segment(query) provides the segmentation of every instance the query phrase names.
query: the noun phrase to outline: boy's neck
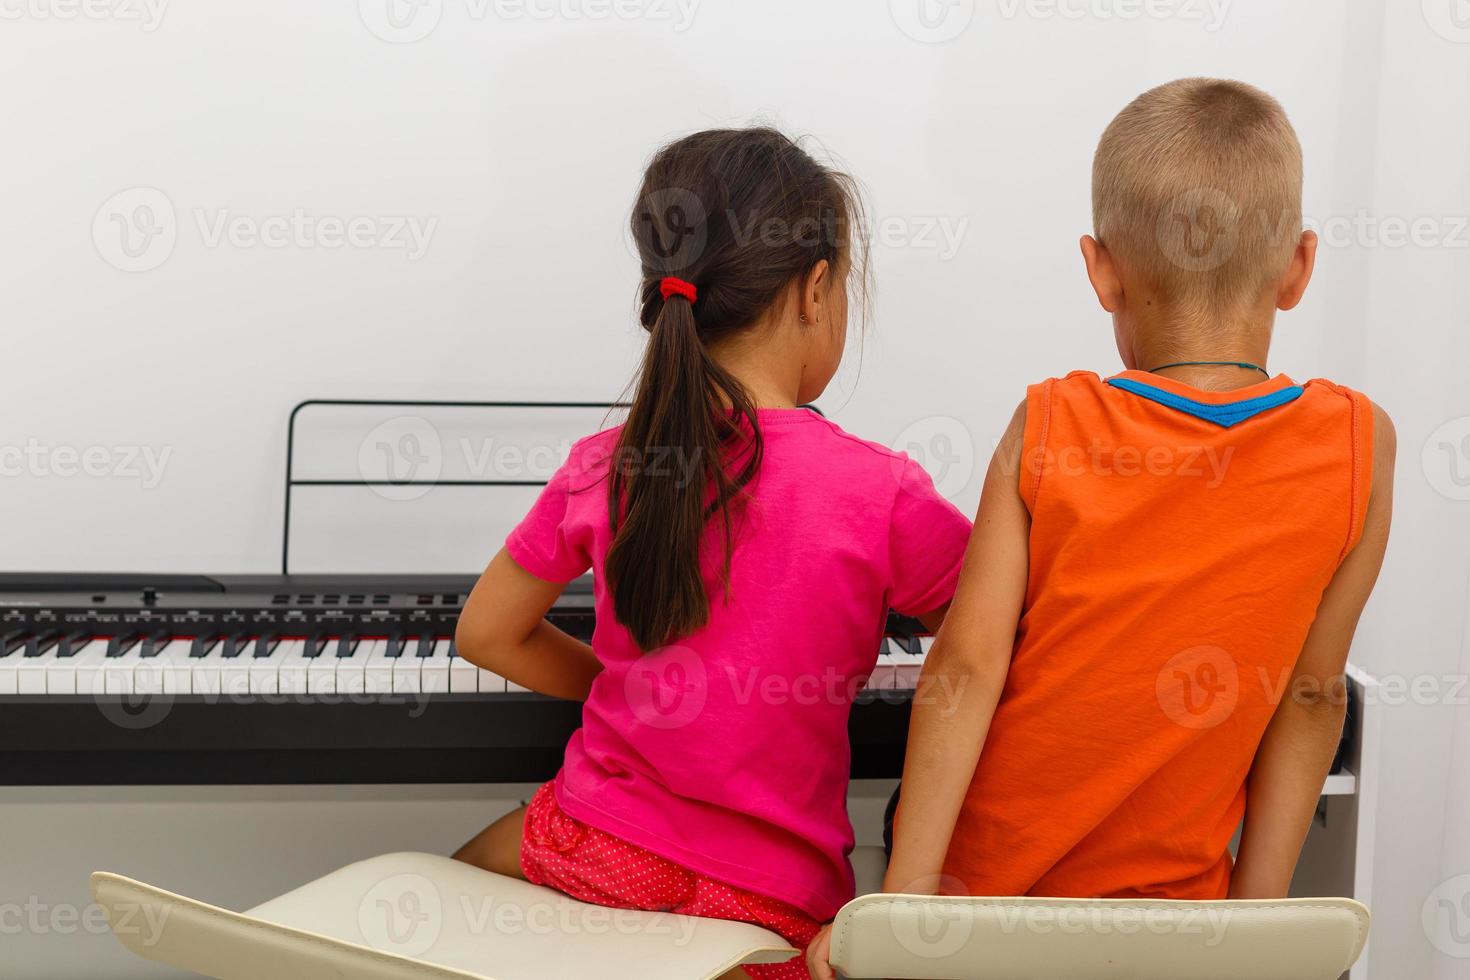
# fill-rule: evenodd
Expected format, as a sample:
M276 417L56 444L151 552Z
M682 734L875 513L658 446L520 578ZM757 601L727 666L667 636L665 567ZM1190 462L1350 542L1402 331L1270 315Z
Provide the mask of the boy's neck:
M1132 333L1130 366L1139 370L1153 372L1203 390L1229 391L1263 382L1269 376L1251 368L1233 365L1244 364L1266 369L1275 312L1274 308L1246 315L1203 317L1197 314L1183 315L1155 306L1136 316ZM1230 362L1226 365L1202 364L1197 362Z

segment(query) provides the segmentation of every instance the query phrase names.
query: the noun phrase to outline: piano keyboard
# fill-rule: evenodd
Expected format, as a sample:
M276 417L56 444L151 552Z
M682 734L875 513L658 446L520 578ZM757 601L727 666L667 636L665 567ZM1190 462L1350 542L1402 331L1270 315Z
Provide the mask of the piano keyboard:
M458 657L452 638L460 608L474 581L467 576L200 576L0 574L0 785L140 783L531 781L551 777L580 718L580 706L535 694ZM917 622L891 615L875 667L850 716L854 775L876 778L900 774L908 710L931 639ZM595 625L590 581L574 582L547 617L574 636L590 642Z

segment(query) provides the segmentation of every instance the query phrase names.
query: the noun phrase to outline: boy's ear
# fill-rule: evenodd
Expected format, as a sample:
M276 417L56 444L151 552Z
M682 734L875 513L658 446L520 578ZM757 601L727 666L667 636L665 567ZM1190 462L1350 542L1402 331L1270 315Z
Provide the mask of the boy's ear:
M1088 276L1100 304L1108 313L1116 313L1122 310L1124 305L1124 292L1122 283L1110 254L1104 246L1091 235L1083 235L1080 244Z
M1283 311L1289 311L1299 304L1311 280L1314 270L1319 241L1315 231L1308 230L1303 232L1278 292L1276 303L1277 308Z

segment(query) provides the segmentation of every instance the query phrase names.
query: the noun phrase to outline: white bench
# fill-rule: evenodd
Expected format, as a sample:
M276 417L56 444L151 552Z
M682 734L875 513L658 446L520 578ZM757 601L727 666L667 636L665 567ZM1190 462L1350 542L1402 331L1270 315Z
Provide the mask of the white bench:
M557 892L482 871L441 856L402 852L355 863L243 913L228 911L117 875L100 872L92 876L92 892L122 944L143 958L223 980L449 980L514 980L594 976L608 980L714 980L740 964L779 962L795 953L779 936L752 925L660 913L613 910L577 902ZM871 894L848 903L836 918L832 959L845 976L977 980L1212 980L1335 980L1355 962L1368 935L1368 910L1347 899L1206 903L1037 899L947 898ZM870 887L883 857L865 849L855 857L861 883Z

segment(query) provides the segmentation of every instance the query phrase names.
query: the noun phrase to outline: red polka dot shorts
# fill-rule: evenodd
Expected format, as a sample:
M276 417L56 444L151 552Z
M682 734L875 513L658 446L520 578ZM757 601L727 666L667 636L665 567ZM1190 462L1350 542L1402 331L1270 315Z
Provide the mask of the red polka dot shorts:
M803 951L821 928L814 918L792 905L719 882L578 821L561 811L550 783L537 790L526 812L520 864L528 880L560 891L580 901L615 908L663 911L686 915L749 922L776 932L794 947ZM755 980L810 980L803 957L799 956L786 963L742 967Z

